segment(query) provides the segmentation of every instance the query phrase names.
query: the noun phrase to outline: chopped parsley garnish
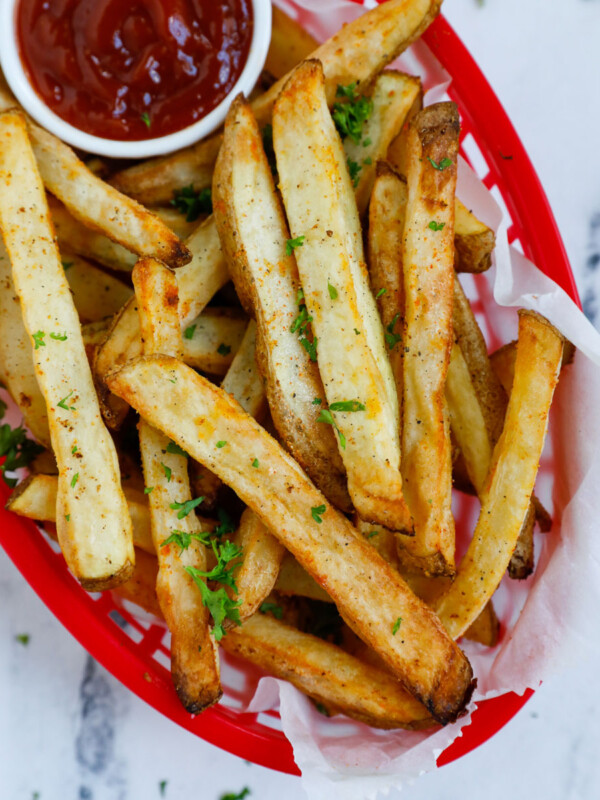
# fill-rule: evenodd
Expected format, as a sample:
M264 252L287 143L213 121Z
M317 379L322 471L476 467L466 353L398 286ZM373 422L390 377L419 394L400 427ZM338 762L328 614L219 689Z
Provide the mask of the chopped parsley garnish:
M338 298L338 291L332 284L328 282L328 292L331 299L334 300Z
M350 178L355 189L357 187L360 181L360 174L362 167L359 163L350 158L347 158L347 165Z
M64 341L68 338L66 333L61 334L51 333L50 334L50 338L54 340L60 341Z
M326 510L326 505L324 504L316 507L311 507L311 513L312 517L318 524L322 524L322 516Z
M285 251L287 256L291 256L296 248L303 246L306 236L302 235L295 238L290 239L286 240L286 247Z
M354 328L353 330L354 330L355 335L361 335L361 331L357 330L359 329Z
M144 490L144 494L147 495L151 493L153 491L154 487L155 486L150 486L152 487L145 487Z
M193 579L200 590L203 603L211 615L214 622L213 633L217 641L221 640L225 634L223 623L226 619L230 619L238 625L242 625L238 609L241 601L231 599L225 590L224 586L229 586L237 595L237 586L235 582L234 573L240 563L239 559L243 551L231 541L226 541L222 544L213 538L211 545L217 561L216 565L212 570L205 572L190 566L183 567ZM205 580L222 584L222 586L215 590L209 588Z
M207 546L209 545L209 534L203 532L201 533L190 533L183 531L173 530L169 537L161 542L160 547L165 547L171 544L176 544L180 549L179 555L190 546L192 540L196 540Z
M79 478L79 472L75 473L70 483L71 488L75 488Z
M366 148L367 147L370 145L371 145L372 141L370 137L368 137L364 139L362 143L362 146Z
M338 86L336 95L341 98L345 98L348 102L335 103L332 110L332 116L338 131L342 139L348 137L356 144L360 144L364 124L371 116L373 109L373 101L369 98L356 95L356 81L346 86Z
M221 508L217 510L217 516L221 524L214 529L213 534L219 538L227 534L235 532L236 527L231 517L225 510Z
M201 503L203 502L204 498L203 496L200 497L179 503L181 502L175 502L170 504L170 508L178 511L177 516L178 519L182 519L186 517L189 513Z
M166 780L161 780L159 783L159 788L160 796L163 797L165 796L165 792L168 781Z
M151 127L151 121L148 113L147 112L143 112L140 116L140 118L145 125L146 125L148 129Z
M342 449L346 449L346 439L335 422L332 415L330 411L326 409L322 409L316 421L322 423L331 424L334 428L338 435Z
M217 351L220 355L225 356L229 355L231 352L231 346L221 343L217 349Z
M30 635L25 633L21 634L19 634L15 635L15 640L24 646L28 646L30 639Z
M44 448L32 440L27 438L25 428L20 426L13 429L7 422L0 426L0 457L4 457L4 462L0 467L0 471L6 484L12 488L17 484L16 478L10 478L5 474L27 466Z
M189 458L189 454L173 441L172 441L168 443L165 453L168 453L183 456Z
M329 711L328 710L325 705L318 701L313 701L316 709L318 712L324 716L329 717L330 715Z
M201 214L211 214L213 209L212 202L212 192L210 187L206 187L200 190L195 191L192 184L181 189L173 192L173 198L170 202L179 212L186 215L186 221L191 222L196 221Z
M452 160L446 157L441 160L438 165L433 159L428 156L428 160L433 167L437 170L442 171L446 168L452 165Z
M74 445L71 450L71 454L73 455L77 453L78 449L77 445Z
M195 330L197 326L197 324L193 324L193 325L188 326L184 331L183 335L185 339L191 340L193 338Z
M219 800L245 800L246 797L251 794L249 787L244 787L241 792L237 793L228 793L220 796Z
M171 481L172 473L172 469L163 463L161 461L160 465L162 468L168 483Z
M281 620L283 616L283 608L279 605L275 603L269 602L263 602L259 608L260 613L265 614L272 613L275 618Z
M428 228L434 231L440 231L445 227L445 223L439 223L434 220L433 220L429 222Z
M315 398L312 400L312 404L315 405L321 405L322 403L322 399L320 398Z
M379 534L379 531L375 530L373 530L368 534L366 538L369 539Z
M398 631L400 627L402 622L402 618L400 616L395 622L392 628L392 635L394 635L395 636Z
M292 324L289 332L294 333L299 332L301 336L304 334L307 327L313 319L308 313L306 306L302 301L299 305L299 313Z
M366 407L360 401L356 400L350 400L346 401L337 401L329 405L331 411L347 412L351 412L364 411Z
M312 342L306 337L306 331L308 326L313 319L308 313L304 300L304 292L300 288L297 295L297 300L299 312L290 328L290 332L294 333L298 332L301 344L307 352L312 362L317 361L317 347L318 341L315 336Z
M70 520L70 514L66 514L68 515L65 515L65 519L68 523Z
M301 344L307 352L312 362L317 362L317 350L318 340L315 336L312 342L305 338L301 338L300 342Z
M64 270L66 270L70 268L74 265L74 262L72 261L64 261L64 260L60 262L62 265Z
M386 293L387 293L387 289L385 288L381 288L378 292L376 296L376 299L380 298L382 296Z
M397 313L393 318L391 322L387 325L385 334L384 334L387 345L390 350L399 342L402 341L402 337L400 334L394 333L394 328L398 319L400 318L400 313Z
M67 403L68 399L73 395L74 392L75 391L71 390L68 395L67 395L59 401L57 405L62 408L66 410L70 410L72 411L77 409L73 406L69 406Z
M35 345L35 349L36 351L39 347L46 346L45 342L43 341L45 336L45 332L38 330L32 337L34 341Z
M255 468L259 468L259 461L257 458L253 458L255 459L252 462L252 467Z
M220 449L226 446L227 445L227 441L225 440L221 440L216 443L216 447Z
M367 165L368 166L372 165L372 158L369 156L363 160L363 165Z

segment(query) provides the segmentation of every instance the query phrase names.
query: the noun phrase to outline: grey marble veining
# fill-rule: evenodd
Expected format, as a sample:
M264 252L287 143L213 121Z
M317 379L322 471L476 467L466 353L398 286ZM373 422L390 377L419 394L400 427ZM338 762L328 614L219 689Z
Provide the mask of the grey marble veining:
M224 792L252 788L251 800L300 800L303 796L298 780L248 764L191 736L141 702L96 663L81 648L47 610L0 551L0 799L5 800L134 800L157 798L215 800ZM600 2L589 0L484 0L446 0L444 11L489 78L519 132L545 186L567 247L586 313L600 327L600 64L597 38L600 31ZM401 795L414 800L494 800L540 798L547 800L594 800L600 797L600 726L596 664L584 664L571 674L546 683L510 724L471 755L419 780ZM24 645L14 637L27 632L30 641Z

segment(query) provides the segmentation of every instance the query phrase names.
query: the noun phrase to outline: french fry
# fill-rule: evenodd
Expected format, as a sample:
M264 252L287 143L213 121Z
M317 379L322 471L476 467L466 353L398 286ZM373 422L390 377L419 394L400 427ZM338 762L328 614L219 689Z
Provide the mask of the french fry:
M281 563L280 569L274 589L278 594L304 597L324 602L333 602L331 598L319 584L314 579L296 560L291 554L286 552Z
M494 450L491 469L479 519L470 546L459 567L455 580L436 605L436 611L451 636L457 639L472 624L496 589L508 565L529 508L547 427L549 410L560 369L563 352L563 337L545 319L533 312L519 311L519 334L514 381L503 430Z
M495 233L482 222L457 199L455 206L455 268L457 272L482 273L491 267L491 256L495 246Z
M264 386L256 365L255 353L256 347L256 321L250 320L240 346L221 384L222 388L229 394L236 399L245 411L256 419L260 419L266 405Z
M232 487L239 496L330 595L343 616L359 636L378 652L406 687L441 724L454 720L464 707L472 690L472 671L465 656L444 634L435 615L418 600L393 570L336 509L328 505L323 495L313 486L297 464L229 395L177 360L163 356L150 356L130 363L108 376L108 388L135 408L148 423L156 427ZM396 635L401 624L402 635Z
M265 64L265 70L278 80L293 69L299 63L306 58L320 45L297 21L293 19L276 6L272 8L272 23L271 40Z
M375 727L388 729L402 727L417 729L434 725L433 721L424 707L405 692L393 676L382 669L363 663L334 645L296 629L270 616L258 614L249 619L241 628L230 632L220 643L227 652L249 661L277 677L285 679L326 707L330 713L342 713Z
M187 456L171 450L169 438L141 418L138 427L145 482L150 489L148 496L152 537L158 559L157 594L160 606L172 636L171 649L171 670L174 686L183 705L191 713L198 713L218 701L222 695L219 663L215 642L209 630L209 612L191 574L186 571L186 566L206 572L206 555L204 545L190 537L203 532L192 508L185 508L192 501L187 469ZM183 354L178 308L176 276L166 267L154 259L141 259L132 272L139 313L144 352L151 354L160 353L179 357ZM173 533L188 536L188 546L179 550L176 542L168 542Z
M241 548L243 555L241 565L236 574L237 596L241 603L238 609L242 623L258 611L259 607L272 591L277 580L285 549L281 543L273 536L257 516L247 508L242 515L239 527L233 541Z
M137 256L119 244L112 241L103 234L86 226L81 222L74 218L65 206L49 193L47 197L53 223L59 243L61 249L73 252L85 258L91 259L108 268L130 273L137 260Z
M47 447L50 447L50 434L45 400L40 390L36 376L31 347L31 340L25 328L19 299L13 283L10 260L2 242L0 240L0 377L23 416L26 425L36 439Z
M185 214L181 212L177 209L172 207L155 207L150 210L157 215L182 241L192 235L200 223L196 220L188 220Z
M231 308L210 307L205 309L185 330L183 341L183 359L187 364L196 368L203 372L217 376L224 376L228 371L242 343L248 324L248 319L240 310Z
M95 322L116 314L132 295L131 289L121 281L78 256L65 251L61 252L62 262L77 312L82 323Z
M452 308L454 272L454 199L459 128L458 110L453 103L442 103L427 107L413 118L408 133L408 194L404 235L403 261L405 300L402 453L402 468L407 501L414 517L415 538L399 540L401 562L408 568L421 570L428 574L452 575L454 571L454 522L451 510L451 447L444 390L452 345Z
M410 515L404 499L401 477L398 400L393 376L385 348L383 330L368 283L363 251L361 227L343 150L326 102L322 68L318 62L310 61L299 66L277 100L273 118L274 142L281 188L293 240L302 243L294 250L308 313L312 318L312 330L318 342L318 363L329 407L327 411L338 435L338 446L347 474L349 494L360 517L396 530L410 530Z
M79 321L54 239L45 195L23 116L17 110L0 115L0 224L12 266L13 279L20 301L25 327L31 339L36 376L46 403L52 446L59 469L57 505L57 533L69 568L85 589L96 591L109 588L128 579L133 570L134 556L130 521L121 487L115 448L103 424L81 335Z
M388 0L343 27L332 37L313 51L309 57L322 63L325 77L328 103L333 104L338 85L357 84L361 92L365 91L385 66L393 61L423 33L439 12L442 0ZM213 167L220 145L219 137L212 137L196 145L164 158L152 160L123 171L113 177L112 182L119 190L149 205L158 205L171 201L174 191L191 184L197 190L210 185ZM269 123L274 103L291 74L287 72L265 93L252 102L252 109L260 127Z
M58 486L58 476L54 474L44 474L40 473L30 475L21 482L12 493L6 505L7 509L19 515L36 521L56 523L56 505ZM152 540L150 528L150 521L147 501L143 494L134 489L124 487L123 491L127 502L127 506L132 523L132 536L135 547L139 548L155 556L155 548Z
M379 75L375 81L371 97L372 113L363 125L361 142L357 142L348 137L343 140L344 150L348 163L355 165L358 172L355 182L355 193L359 213L363 214L368 206L375 175L377 162L385 157L390 144L402 127L411 109L421 96L421 84L418 78L395 71L386 71Z
M164 619L156 593L156 586L158 571L158 563L156 557L136 548L135 555L136 562L134 572L129 580L115 589L114 593L123 599L134 603L159 619Z
M232 105L226 121L223 145L216 165L213 190L215 217L222 244L237 291L245 308L257 321L257 362L264 379L272 418L284 445L329 499L337 506L347 510L351 509L342 460L337 450L333 428L318 422L321 409L314 401L323 401L325 394L316 361L303 345L306 341L303 328L298 328L300 283L294 254L288 250L289 233L268 162L263 150L260 132L249 106L241 96Z

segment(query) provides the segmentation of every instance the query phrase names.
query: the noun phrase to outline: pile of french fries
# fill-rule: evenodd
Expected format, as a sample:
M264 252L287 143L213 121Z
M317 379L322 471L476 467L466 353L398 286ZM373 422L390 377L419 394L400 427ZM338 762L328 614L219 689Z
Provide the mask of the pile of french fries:
M421 728L452 722L464 712L476 684L470 663L455 641L463 636L494 647L499 631L491 599L504 574L523 579L532 572L535 521L546 531L551 521L533 493L553 392L566 356L562 335L535 312L519 312L519 339L491 356L456 272L478 273L490 267L495 235L455 197L460 119L451 101L423 108L420 78L384 68L423 32L439 11L440 0L388 0L320 45L277 8L262 95L234 100L223 131L181 152L116 171L113 163L90 159L87 163L22 113L5 86L0 93L0 221L5 251L0 254L0 361L2 379L43 450L7 503L13 512L41 522L57 538L69 568L86 590L114 591L164 619L172 634L172 681L185 708L197 714L221 698L218 646L292 682L327 714L341 713L380 728ZM478 496L482 509L465 556L457 562L452 487ZM212 187L213 213L194 220L188 203Z

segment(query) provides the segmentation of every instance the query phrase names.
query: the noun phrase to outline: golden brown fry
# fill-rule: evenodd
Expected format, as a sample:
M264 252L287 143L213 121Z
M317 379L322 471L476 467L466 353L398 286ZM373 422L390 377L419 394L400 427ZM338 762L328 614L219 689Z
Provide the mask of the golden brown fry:
M389 146L402 127L411 109L421 94L421 83L419 78L394 71L386 71L379 75L375 82L371 98L373 106L371 116L363 125L361 142L355 142L348 136L343 140L344 151L349 162L356 164L359 170L356 182L355 193L359 214L363 214L368 206L375 177L377 161L385 158Z
M285 551L284 547L269 531L261 521L250 509L246 509L241 518L234 540L243 552L243 559L236 573L237 596L241 603L238 609L242 624L258 610L261 604L273 590Z
M325 394L316 362L302 345L302 330L297 330L299 278L295 259L286 244L290 237L268 162L262 147L260 132L248 104L240 95L233 103L227 118L223 144L215 170L213 194L216 223L237 291L246 310L257 319L257 362L264 378L272 419L284 445L331 501L345 510L351 509L342 460L337 450L333 428L318 422L320 407L313 402L316 398L322 401Z
M455 267L457 272L482 273L491 267L491 256L495 246L495 233L483 223L457 199L455 207Z
M349 494L360 517L399 530L410 529L410 515L404 499L400 471L400 451L398 398L385 346L383 330L368 283L362 243L362 232L343 150L326 103L322 67L317 61L302 63L294 73L277 101L273 118L274 143L283 198L293 239L302 242L294 251L314 336L318 339L316 350L330 415L338 434L338 446L347 474Z
M396 573L310 482L298 465L229 395L177 360L155 355L131 362L108 377L109 389L129 402L149 423L159 428L196 459L218 474L258 516L315 579L328 592L351 627L384 658L397 677L425 705L437 721L444 723L453 720L463 710L472 690L472 670L463 653L448 639L434 614L416 598ZM252 467L254 459L258 460L259 468Z
M73 296L73 300L81 322L84 323L100 321L119 312L123 305L129 300L132 295L131 289L121 281L103 271L79 256L63 251L61 254L63 267Z
M265 70L278 80L289 72L299 63L306 58L320 45L297 21L293 19L276 6L272 8L272 22L271 41L265 64Z
M156 557L136 548L135 554L136 562L134 572L129 580L114 590L117 595L123 599L134 603L155 616L159 619L164 619L156 594L156 586L158 571L158 563Z
M69 568L86 589L105 589L127 580L133 569L134 556L130 521L121 487L115 447L103 424L81 335L80 325L54 240L45 194L29 140L24 116L16 111L0 114L0 224L11 263L15 288L20 299L25 327L31 339L36 376L46 403L52 446L59 468L57 507L57 533Z
M192 500L188 476L186 456L169 450L169 438L141 418L138 427L145 482L152 489L148 495L152 536L158 559L157 594L160 606L172 636L171 649L171 670L174 686L183 705L191 713L198 713L218 701L222 695L217 648L209 629L209 612L203 602L201 593L186 568L206 571L206 555L203 543L191 539L187 548L179 547L176 542L168 543L169 537L176 531L181 535L201 534L202 530L193 510L181 514L181 505ZM177 284L174 273L155 259L140 259L132 272L139 312L144 351L151 354L160 353L180 357L183 351L178 310Z
M334 102L337 86L356 82L361 92L366 90L384 67L395 59L423 33L439 12L442 0L387 0L343 27L332 37L312 52L310 57L322 63L326 81L327 98L330 105ZM151 160L118 173L111 181L115 187L148 205L166 203L172 199L174 191L191 184L197 190L210 185L213 167L220 144L220 137L214 136L196 145L164 158ZM260 127L269 122L274 102L292 73L288 72L265 93L252 102L252 108Z
M379 553L387 562L397 570L399 566L397 548L397 538L394 533L381 526L374 525L355 517L354 523L356 528L363 536Z
M13 281L10 261L4 245L0 239L0 377L23 416L26 425L36 439L47 447L50 447L50 434L45 400L40 390L36 376L31 347L31 339L25 328L19 300Z
M191 236L200 223L200 220L194 220L188 221L186 215L173 207L155 207L150 210L157 215L179 238L184 240Z
M405 291L404 362L404 397L402 439L402 469L407 500L414 519L415 538L399 540L401 562L408 568L422 570L427 574L453 575L454 569L454 522L451 510L452 471L450 438L444 389L452 345L452 287L454 279L454 200L459 129L458 111L454 103L439 103L425 109L413 118L408 131L408 194L404 235L403 266ZM433 162L446 165L441 169L433 167Z
M452 637L457 639L474 621L496 589L509 562L528 510L547 428L549 410L560 369L563 349L563 338L545 319L533 312L520 311L519 316L519 336L514 381L503 430L494 451L491 469L478 523L468 550L460 565L454 583L436 604L436 611Z
M296 560L291 554L286 552L282 561L278 577L274 587L275 591L279 594L284 595L290 595L304 597L325 602L333 602L331 598L319 584L314 579Z
M184 331L184 349L183 358L185 363L211 375L224 376L230 368L243 340L248 324L248 319L241 310L232 308L208 307Z
M231 631L221 642L221 646L228 652L251 662L275 676L289 681L299 689L323 705L332 713L341 713L375 727L391 729L402 727L416 729L428 727L434 724L426 709L406 692L392 675L382 669L363 663L334 645L306 633L301 632L270 616L258 614L249 619L241 628Z
M264 386L257 367L255 358L256 342L256 321L250 320L240 346L221 384L222 388L239 402L243 409L255 419L260 419L266 407L266 400Z
M60 248L93 260L104 266L118 271L131 272L137 260L137 256L119 244L115 243L98 231L87 227L81 222L74 218L65 206L49 193L47 198Z

